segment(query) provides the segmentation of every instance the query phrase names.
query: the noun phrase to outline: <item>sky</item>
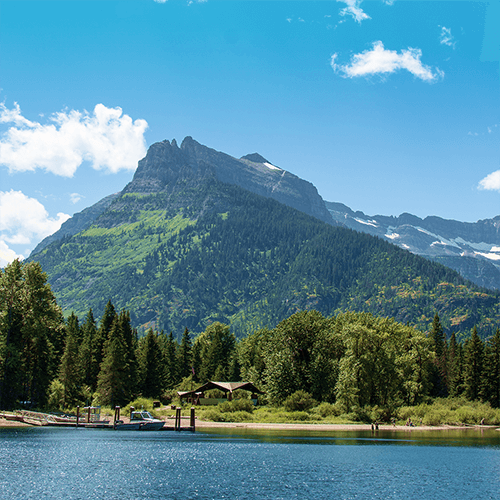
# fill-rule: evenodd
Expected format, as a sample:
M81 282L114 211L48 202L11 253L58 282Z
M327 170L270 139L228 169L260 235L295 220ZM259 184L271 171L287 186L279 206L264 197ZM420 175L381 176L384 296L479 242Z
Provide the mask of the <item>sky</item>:
M65 220L108 195L120 191L132 178L138 163L152 143L191 136L198 142L238 158L256 151L273 164L313 183L324 200L338 202L369 215L399 215L405 211L423 218L431 215L468 222L500 216L500 29L500 1L372 0L311 1L225 0L44 1L0 0L0 267L17 258L26 258L39 241L59 228Z

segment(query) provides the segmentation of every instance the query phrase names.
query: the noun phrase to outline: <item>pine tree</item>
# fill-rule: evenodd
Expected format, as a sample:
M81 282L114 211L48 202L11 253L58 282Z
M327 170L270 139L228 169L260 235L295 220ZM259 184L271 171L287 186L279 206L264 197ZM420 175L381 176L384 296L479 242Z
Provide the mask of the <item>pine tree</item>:
M90 309L81 328L83 339L79 351L79 367L83 384L90 388L95 388L97 385L97 376L99 372L99 365L97 364L95 343L97 335L97 329L92 309Z
M500 329L497 329L495 335L487 342L485 359L484 382L485 394L486 398L494 408L500 408Z
M5 268L0 277L0 398L5 409L11 407L17 400L29 402L31 406L43 406L47 399L47 394L50 383L57 371L57 359L62 354L63 344L64 321L61 310L57 305L46 276L38 262L22 263L16 260Z
M189 377L192 373L192 344L190 335L189 330L185 328L178 351L178 373L181 380L184 378Z
M452 332L448 348L447 365L447 388L449 396L458 396L460 393L460 363L461 359L460 354L460 350L456 340L455 332Z
M111 407L122 406L128 403L130 399L129 386L129 367L127 361L128 354L127 347L117 316L112 324L110 332L103 349L103 359L98 378L97 390L100 396L100 401L102 405L110 405Z
M62 403L64 408L73 406L81 394L81 372L79 368L78 346L78 342L80 335L80 329L77 316L72 312L67 321L65 346L63 354L61 358L59 373L59 379L63 386L63 399Z
M474 328L471 336L467 341L465 346L464 373L465 396L470 400L476 400L480 397L482 388L483 376L484 352L484 346L477 332L476 326Z
M433 321L432 327L429 333L429 337L432 347L435 352L435 358L430 376L431 376L432 389L431 394L436 397L443 397L447 396L447 387L446 380L447 376L446 369L446 338L438 315L436 312Z
M23 342L23 316L22 301L23 275L22 266L19 260L15 260L2 271L0 268L0 305L2 314L0 314L0 408L5 409L13 408L21 392L21 376L22 370L21 357Z
M141 387L141 392L144 397L151 398L156 398L161 395L162 385L162 358L161 353L155 333L150 329L145 337L141 339L139 351L140 353L140 362L141 378L142 382Z
M157 339L161 353L162 365L162 385L164 389L171 389L179 382L177 368L177 355L178 345L173 336L172 330L167 336L162 330Z
M126 362L128 366L127 386L127 390L130 395L136 394L137 390L138 368L138 364L136 354L138 338L137 337L137 331L131 327L131 321L129 311L122 310L119 315L118 318L119 327L122 333L126 348Z
M103 357L104 346L109 335L112 325L116 318L117 314L111 301L108 301L106 306L97 331L94 344L95 362L93 366L94 371L91 376L92 382L92 390L95 391L97 387L97 381Z

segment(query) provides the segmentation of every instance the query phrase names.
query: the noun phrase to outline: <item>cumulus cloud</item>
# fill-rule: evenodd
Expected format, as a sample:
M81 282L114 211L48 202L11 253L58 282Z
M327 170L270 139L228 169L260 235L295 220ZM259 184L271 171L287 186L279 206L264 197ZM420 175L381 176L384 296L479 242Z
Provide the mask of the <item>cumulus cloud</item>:
M10 248L9 245L25 245L29 246L34 238L40 240L58 230L64 222L71 217L63 213L58 213L56 218L50 218L48 213L44 206L37 200L29 197L20 191L11 190L7 192L0 191L0 265L3 266L18 257L23 257Z
M344 65L340 65L336 62L338 54L333 54L331 58L331 65L334 71L344 77L349 78L364 76L387 74L393 73L399 70L403 69L408 71L421 80L429 82L433 82L444 76L444 72L436 68L434 73L430 67L422 64L421 59L422 53L420 49L412 48L398 52L385 49L381 41L377 41L373 43L373 48L352 56L350 64Z
M451 33L451 29L447 28L443 26L442 28L441 26L440 42L441 44L449 46L455 48L456 43L454 40L454 38Z
M20 255L8 247L6 243L0 239L0 268L3 268L17 258L23 259L25 257L22 255Z
M7 109L4 103L0 103L0 123L13 124L0 139L0 164L8 167L11 172L31 171L40 168L61 176L72 177L79 166L85 161L89 161L95 170L106 169L113 173L123 170L135 170L138 161L147 153L144 134L148 126L146 120L138 119L134 121L119 108L108 108L102 104L97 104L92 113L73 110L56 113L49 118L49 123L43 124L31 121L23 117L19 106L16 102L13 109Z
M362 0L337 0L337 2L345 3L347 6L340 11L340 15L344 16L349 15L353 17L356 22L361 23L361 21L371 18L361 9L360 5L362 2Z
M479 182L479 189L489 190L500 191L500 170L491 173Z

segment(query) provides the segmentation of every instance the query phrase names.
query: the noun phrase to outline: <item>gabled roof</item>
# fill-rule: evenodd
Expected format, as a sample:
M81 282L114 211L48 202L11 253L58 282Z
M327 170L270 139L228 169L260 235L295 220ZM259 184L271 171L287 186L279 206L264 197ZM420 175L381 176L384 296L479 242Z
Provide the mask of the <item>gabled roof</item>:
M249 391L253 393L263 394L263 392L261 391L250 382L227 382L209 381L203 385L192 391L178 391L179 396L183 397L189 395L193 395L197 393L204 392L209 390L216 389L231 393L238 389L245 390Z

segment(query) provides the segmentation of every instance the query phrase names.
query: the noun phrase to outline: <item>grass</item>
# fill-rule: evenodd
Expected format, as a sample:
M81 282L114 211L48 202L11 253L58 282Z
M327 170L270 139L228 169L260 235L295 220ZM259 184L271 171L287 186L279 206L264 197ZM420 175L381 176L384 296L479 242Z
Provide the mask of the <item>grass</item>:
M277 407L268 405L254 407L249 400L241 399L230 402L225 402L215 406L196 406L196 415L199 420L215 422L280 423L343 424L349 424L370 423L376 421L389 423L390 418L394 418L397 425L405 425L409 418L417 425L435 426L444 425L460 426L465 425L479 425L484 418L484 425L500 425L500 409L491 408L489 404L476 401L471 403L464 398L437 398L432 402L409 407L403 406L395 409L391 412L386 409L375 407L367 407L346 413L339 405L323 402L306 411L288 411L283 407ZM121 416L128 416L130 412L130 407L148 410L156 418L168 419L175 416L175 412L170 405L160 408L153 409L153 399L147 398L138 398L121 409ZM101 418L107 417L111 419L115 412L110 408L101 407ZM189 405L183 405L183 416L189 415ZM175 406L180 406L180 402L175 400L171 403Z

